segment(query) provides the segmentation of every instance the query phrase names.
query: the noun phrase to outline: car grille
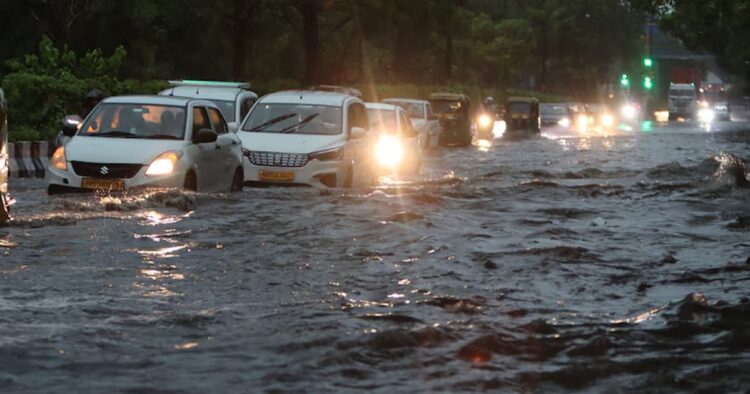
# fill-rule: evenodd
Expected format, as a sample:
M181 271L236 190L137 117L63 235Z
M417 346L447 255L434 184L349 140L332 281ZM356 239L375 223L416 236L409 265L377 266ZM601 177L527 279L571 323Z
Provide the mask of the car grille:
M119 164L91 163L72 161L72 165L74 172L80 176L99 178L120 178L118 179L133 178L143 166L143 164Z
M245 155L253 165L277 167L302 167L306 165L309 159L307 154L299 154L285 153L246 151Z

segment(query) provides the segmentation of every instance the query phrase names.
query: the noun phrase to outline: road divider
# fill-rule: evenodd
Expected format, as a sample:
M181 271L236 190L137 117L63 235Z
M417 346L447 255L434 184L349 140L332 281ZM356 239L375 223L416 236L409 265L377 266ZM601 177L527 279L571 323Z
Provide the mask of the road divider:
M38 142L17 142L8 144L9 162L9 176L12 178L44 178L51 154L53 153L49 143L44 141Z

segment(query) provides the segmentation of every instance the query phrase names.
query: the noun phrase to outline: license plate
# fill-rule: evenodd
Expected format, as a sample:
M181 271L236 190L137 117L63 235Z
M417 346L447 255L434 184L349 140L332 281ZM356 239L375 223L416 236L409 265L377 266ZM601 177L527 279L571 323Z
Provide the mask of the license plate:
M258 176L259 180L264 181L289 182L294 180L294 172L290 171L274 171L258 170Z
M114 191L121 191L125 189L124 180L116 179L103 179L83 178L81 183L82 188L89 189L101 190Z

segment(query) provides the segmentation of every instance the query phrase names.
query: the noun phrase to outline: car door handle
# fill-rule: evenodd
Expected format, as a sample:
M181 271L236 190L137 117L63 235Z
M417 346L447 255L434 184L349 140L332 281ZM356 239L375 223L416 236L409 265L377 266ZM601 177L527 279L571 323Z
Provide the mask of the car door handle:
M217 150L221 150L221 145L217 143L215 146L216 151Z

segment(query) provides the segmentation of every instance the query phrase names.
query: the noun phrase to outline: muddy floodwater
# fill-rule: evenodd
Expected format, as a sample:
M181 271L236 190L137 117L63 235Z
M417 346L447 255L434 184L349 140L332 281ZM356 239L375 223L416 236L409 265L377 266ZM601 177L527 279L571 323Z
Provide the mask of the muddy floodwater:
M327 191L305 188L252 188L236 194L210 195L171 191L109 196L85 194L48 198L41 180L12 180L15 222L0 231L0 393L131 393L344 392L362 389L369 392L562 391L660 391L745 392L750 385L750 198L743 161L750 161L750 133L746 124L734 122L706 128L695 124L654 125L609 136L566 136L551 129L543 138L520 141L479 141L469 148L441 150L424 158L422 176L388 180L378 188Z

